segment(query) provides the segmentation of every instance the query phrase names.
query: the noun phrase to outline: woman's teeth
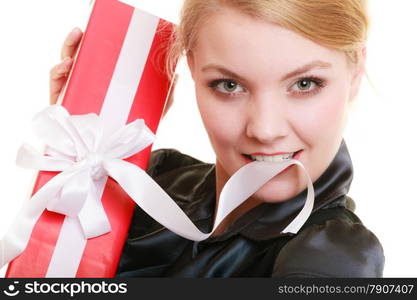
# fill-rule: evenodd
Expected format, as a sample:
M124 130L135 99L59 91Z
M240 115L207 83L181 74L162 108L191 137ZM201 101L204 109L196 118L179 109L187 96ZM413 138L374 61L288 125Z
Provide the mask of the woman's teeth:
M268 156L262 156L258 155L249 157L253 160L259 161L274 162L279 162L293 158L294 154L294 152L292 153L280 155Z

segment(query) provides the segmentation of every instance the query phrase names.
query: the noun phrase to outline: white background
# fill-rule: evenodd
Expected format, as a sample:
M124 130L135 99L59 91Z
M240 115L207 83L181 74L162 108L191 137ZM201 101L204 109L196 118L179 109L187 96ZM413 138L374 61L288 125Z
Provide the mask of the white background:
M384 247L386 261L384 277L417 277L417 238L415 232L417 228L416 163L417 98L416 93L417 47L415 31L417 27L417 0L370 0L370 12L372 23L368 48L368 73L373 86L365 79L345 135L355 168L355 174L350 194L356 201L357 213L367 227L377 235ZM61 0L23 1L0 1L0 99L1 103L0 116L0 164L1 168L0 179L1 190L0 207L0 237L2 237L27 196L34 175L33 171L20 169L14 165L17 150L23 141L39 146L30 129L30 121L33 115L48 105L48 84L50 68L60 61L60 49L65 36L75 25L84 28L89 9L89 0ZM214 163L214 156L198 115L194 99L194 88L184 65L179 65L180 80L177 86L174 105L160 125L157 141L153 148L171 147L206 161ZM180 0L141 0L137 3L149 11L172 20L176 20Z

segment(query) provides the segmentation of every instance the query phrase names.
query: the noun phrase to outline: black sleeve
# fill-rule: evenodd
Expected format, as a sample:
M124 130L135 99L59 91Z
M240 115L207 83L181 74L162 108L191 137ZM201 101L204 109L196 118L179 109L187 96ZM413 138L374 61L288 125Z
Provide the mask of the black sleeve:
M344 277L382 277L385 259L382 246L376 236L364 226L359 223L349 223L348 221L339 219L333 219L327 221L321 225L314 224L301 231L298 235L285 245L278 255L274 266L273 277L325 277L329 278Z
M194 164L199 161L192 157L182 153L176 149L172 149L168 148L169 149L158 149L151 152L151 154L146 172L155 179L155 177L160 175L164 173L180 167L189 165Z

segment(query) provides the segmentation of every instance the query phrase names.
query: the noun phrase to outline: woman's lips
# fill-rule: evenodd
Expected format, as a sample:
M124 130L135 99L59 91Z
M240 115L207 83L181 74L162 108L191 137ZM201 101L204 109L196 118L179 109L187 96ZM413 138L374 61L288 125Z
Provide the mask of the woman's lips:
M291 152L280 152L269 154L267 154L258 152L256 153L252 153L248 155L253 156L268 156L283 155L293 153Z
M299 160L300 157L303 151L304 150L300 150L296 152L293 158L291 159ZM279 175L283 174L287 172L292 168L296 166L294 164L286 168L277 175ZM242 156L244 159L246 164L253 162L255 160L253 160L246 156L242 154Z
M298 160L300 156L303 151L304 150L298 150L300 151L296 151L294 157L291 159L295 159ZM246 163L249 163L255 161L251 159L250 160L249 156L248 156L244 154L242 154L243 157Z

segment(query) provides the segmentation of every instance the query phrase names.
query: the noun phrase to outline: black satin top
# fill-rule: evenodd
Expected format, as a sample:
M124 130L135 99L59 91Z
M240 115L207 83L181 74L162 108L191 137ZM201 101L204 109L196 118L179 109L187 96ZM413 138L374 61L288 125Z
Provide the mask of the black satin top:
M367 229L353 212L355 206L353 200L346 195L352 180L353 170L349 154L344 141L343 141L337 154L327 169L314 184L315 194L315 204L312 214L304 226L296 235L280 233L293 219L304 205L306 190L293 198L281 203L264 203L253 208L230 225L223 233L200 242L194 242L176 235L149 217L140 207L136 207L120 261L116 276L121 277L323 277L383 277L384 257L382 246L375 235ZM152 152L150 163L147 171L154 179L177 203L201 231L210 232L214 222L214 213L216 197L215 178L215 165L205 163L172 149L162 149Z

